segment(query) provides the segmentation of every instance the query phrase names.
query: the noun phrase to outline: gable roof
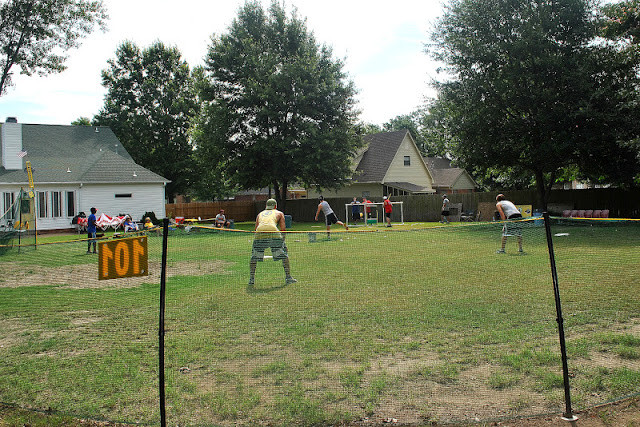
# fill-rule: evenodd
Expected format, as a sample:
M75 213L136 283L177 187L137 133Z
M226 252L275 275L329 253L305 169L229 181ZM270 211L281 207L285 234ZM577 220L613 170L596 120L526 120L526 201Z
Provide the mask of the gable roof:
M465 169L451 166L451 160L439 157L424 157L425 163L430 170L434 179L433 187L453 188L456 182L461 176L466 174L475 186L475 182Z
M367 148L356 168L353 181L356 182L382 182L390 166L393 159L408 131L406 130L387 132L365 135L363 139Z
M443 187L452 188L459 177L465 172L464 169L458 168L451 168L447 169L435 169L431 171L434 177L434 186L439 187Z
M431 169L448 169L452 168L451 164L451 160L441 157L426 157L425 155L424 159L427 166Z
M34 180L39 183L165 183L170 181L161 176L136 164L109 127L102 127L25 124L21 124L22 130L22 150L27 151L27 156L23 159L31 161ZM26 170L10 170L0 167L0 183L10 183L21 184L29 182Z

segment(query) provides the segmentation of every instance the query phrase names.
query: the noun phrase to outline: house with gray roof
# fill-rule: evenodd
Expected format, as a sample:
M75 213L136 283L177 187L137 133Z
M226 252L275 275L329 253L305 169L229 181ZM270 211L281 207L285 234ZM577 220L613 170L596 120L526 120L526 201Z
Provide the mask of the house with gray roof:
M409 131L405 130L384 132L364 136L364 146L356 156L352 165L353 173L350 184L334 192L324 192L331 197L381 197L385 195L399 195L430 194L435 192L432 186L434 179L428 168Z
M165 187L169 180L135 163L110 128L102 127L27 124L18 123L14 117L1 124L0 181L1 207L0 227L18 219L11 217L11 207L17 200L21 191L30 192L30 187L26 161L30 162L33 181L34 215L38 230L70 229L72 218L81 212L89 213L91 207L110 216L129 214L134 221L140 220L144 212L153 211L158 219L165 217Z
M477 184L465 169L451 166L451 160L439 157L424 157L425 163L429 169L434 179L433 186L437 193L467 193L475 191Z

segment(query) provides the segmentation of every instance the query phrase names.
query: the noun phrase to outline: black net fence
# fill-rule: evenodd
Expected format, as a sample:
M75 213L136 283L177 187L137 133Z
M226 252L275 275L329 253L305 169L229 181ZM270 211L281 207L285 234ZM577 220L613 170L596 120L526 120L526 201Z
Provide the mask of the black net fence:
M86 254L87 241L47 242L30 251L7 250L0 258L0 401L27 408L50 409L92 419L157 424L164 420L171 425L312 425L397 422L407 424L477 422L566 412L567 404L548 242L542 217L505 226L499 222L440 225L417 223L380 227L332 227L330 235L318 224L296 224L283 236L255 236L253 232L192 226L168 229L163 313L160 288L163 235L160 230L148 232L148 276L98 281L98 255ZM566 338L571 403L575 411L640 393L640 273L640 221L553 219L551 226ZM158 395L163 382L165 407ZM254 281L250 283L253 259L255 266ZM159 319L165 323L159 335Z

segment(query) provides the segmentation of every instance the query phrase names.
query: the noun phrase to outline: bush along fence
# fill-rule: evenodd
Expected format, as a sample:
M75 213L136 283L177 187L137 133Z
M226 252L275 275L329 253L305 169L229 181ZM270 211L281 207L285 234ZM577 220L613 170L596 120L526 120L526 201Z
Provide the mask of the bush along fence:
M56 411L96 420L167 425L333 425L364 421L380 425L394 419L403 424L490 422L518 417L555 414L571 421L581 410L640 393L640 301L636 298L640 279L640 221L545 217L517 222L477 222L454 225L394 224L392 228L355 226L347 231L334 225L328 233L324 224L312 223L302 231L261 234L234 229L222 230L204 225L177 227L165 219L163 227L129 239L108 235L99 242L99 254L86 254L86 239L63 243L50 236L34 250L17 250L16 245L1 253L0 308L0 401L25 408Z

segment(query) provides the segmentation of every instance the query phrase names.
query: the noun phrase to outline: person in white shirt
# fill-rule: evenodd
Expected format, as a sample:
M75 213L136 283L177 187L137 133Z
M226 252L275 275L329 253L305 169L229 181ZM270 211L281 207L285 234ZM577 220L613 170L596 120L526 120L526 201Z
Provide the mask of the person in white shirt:
M441 216L442 218L440 222L448 224L449 223L448 216L450 215L449 206L450 201L448 199L446 194L443 194L442 198L443 202L441 210Z
M227 228L230 226L230 222L226 219L224 209L220 209L219 213L215 218L215 227L220 228Z
M348 226L339 220L330 206L328 202L324 200L323 196L319 196L320 203L319 203L315 217L316 222L321 211L324 213L327 233L327 237L330 237L330 229L332 224L337 224L343 226L348 231Z
M523 218L517 207L502 194L498 194L496 197L496 207L501 219L504 221L512 220L516 220ZM501 249L496 252L504 255L507 237L514 234L517 238L519 247L519 252L523 254L523 245L522 247L523 240L521 232L521 224L517 221L512 222L514 223L505 223L502 230Z

